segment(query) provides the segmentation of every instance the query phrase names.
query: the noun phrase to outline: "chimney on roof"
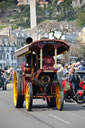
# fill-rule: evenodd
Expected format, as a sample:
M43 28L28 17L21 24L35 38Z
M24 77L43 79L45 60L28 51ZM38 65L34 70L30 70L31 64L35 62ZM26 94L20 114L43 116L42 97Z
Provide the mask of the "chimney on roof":
M29 44L34 40L30 37L28 37L26 40L26 44Z

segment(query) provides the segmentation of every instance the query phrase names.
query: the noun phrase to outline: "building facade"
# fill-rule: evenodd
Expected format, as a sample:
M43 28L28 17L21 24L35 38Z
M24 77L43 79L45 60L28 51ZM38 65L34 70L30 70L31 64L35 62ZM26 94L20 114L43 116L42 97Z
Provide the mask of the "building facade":
M16 49L16 45L15 42L10 39L8 35L0 35L0 68L4 69L5 66L9 66L15 68L16 66L16 57L14 57L14 53Z
M26 38L30 36L30 34L29 30L22 30L24 29L14 30L10 29L9 32L9 34L7 35L0 35L0 68L4 69L5 66L9 66L15 68L18 66L18 59L14 56L14 52L17 51L15 50L25 45L26 39Z

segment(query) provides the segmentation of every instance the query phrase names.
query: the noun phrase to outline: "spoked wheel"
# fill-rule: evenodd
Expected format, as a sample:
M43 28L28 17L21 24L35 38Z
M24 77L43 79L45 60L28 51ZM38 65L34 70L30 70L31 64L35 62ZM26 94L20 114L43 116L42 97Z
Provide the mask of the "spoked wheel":
M56 89L55 94L56 92L56 99L55 97L56 101L56 106L57 110L62 110L64 105L64 96L62 87L63 86L59 83L56 84Z
M13 96L14 106L17 108L22 108L23 106L24 96L21 95L21 86L20 73L16 73L15 71L14 75L13 84Z
M27 83L26 88L26 93L25 97L26 105L26 109L27 111L31 111L32 105L32 95L33 97L32 85L29 83Z

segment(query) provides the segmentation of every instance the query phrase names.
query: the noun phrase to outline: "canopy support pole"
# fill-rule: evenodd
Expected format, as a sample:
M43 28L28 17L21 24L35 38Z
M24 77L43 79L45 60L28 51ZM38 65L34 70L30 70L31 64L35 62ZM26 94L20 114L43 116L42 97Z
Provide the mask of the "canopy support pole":
M42 56L43 58L42 47L40 50L40 69L42 69Z
M55 69L57 69L57 49L55 47Z

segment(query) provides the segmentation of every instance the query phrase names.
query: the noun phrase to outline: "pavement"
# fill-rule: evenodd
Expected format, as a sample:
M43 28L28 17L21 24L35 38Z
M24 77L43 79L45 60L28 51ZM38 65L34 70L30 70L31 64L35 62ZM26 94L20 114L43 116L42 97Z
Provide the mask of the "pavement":
M13 82L11 82L7 84L7 87L9 87L13 86Z
M74 103L66 103L65 102L63 111L59 111L54 108L48 108L46 103L47 102L39 99L37 99L33 100L33 104L32 111L30 112L27 111L25 107L25 101L23 108L19 109L15 108L13 104L13 86L12 84L8 84L6 92L1 89L0 90L0 128L76 128L85 128L85 105L81 105Z

